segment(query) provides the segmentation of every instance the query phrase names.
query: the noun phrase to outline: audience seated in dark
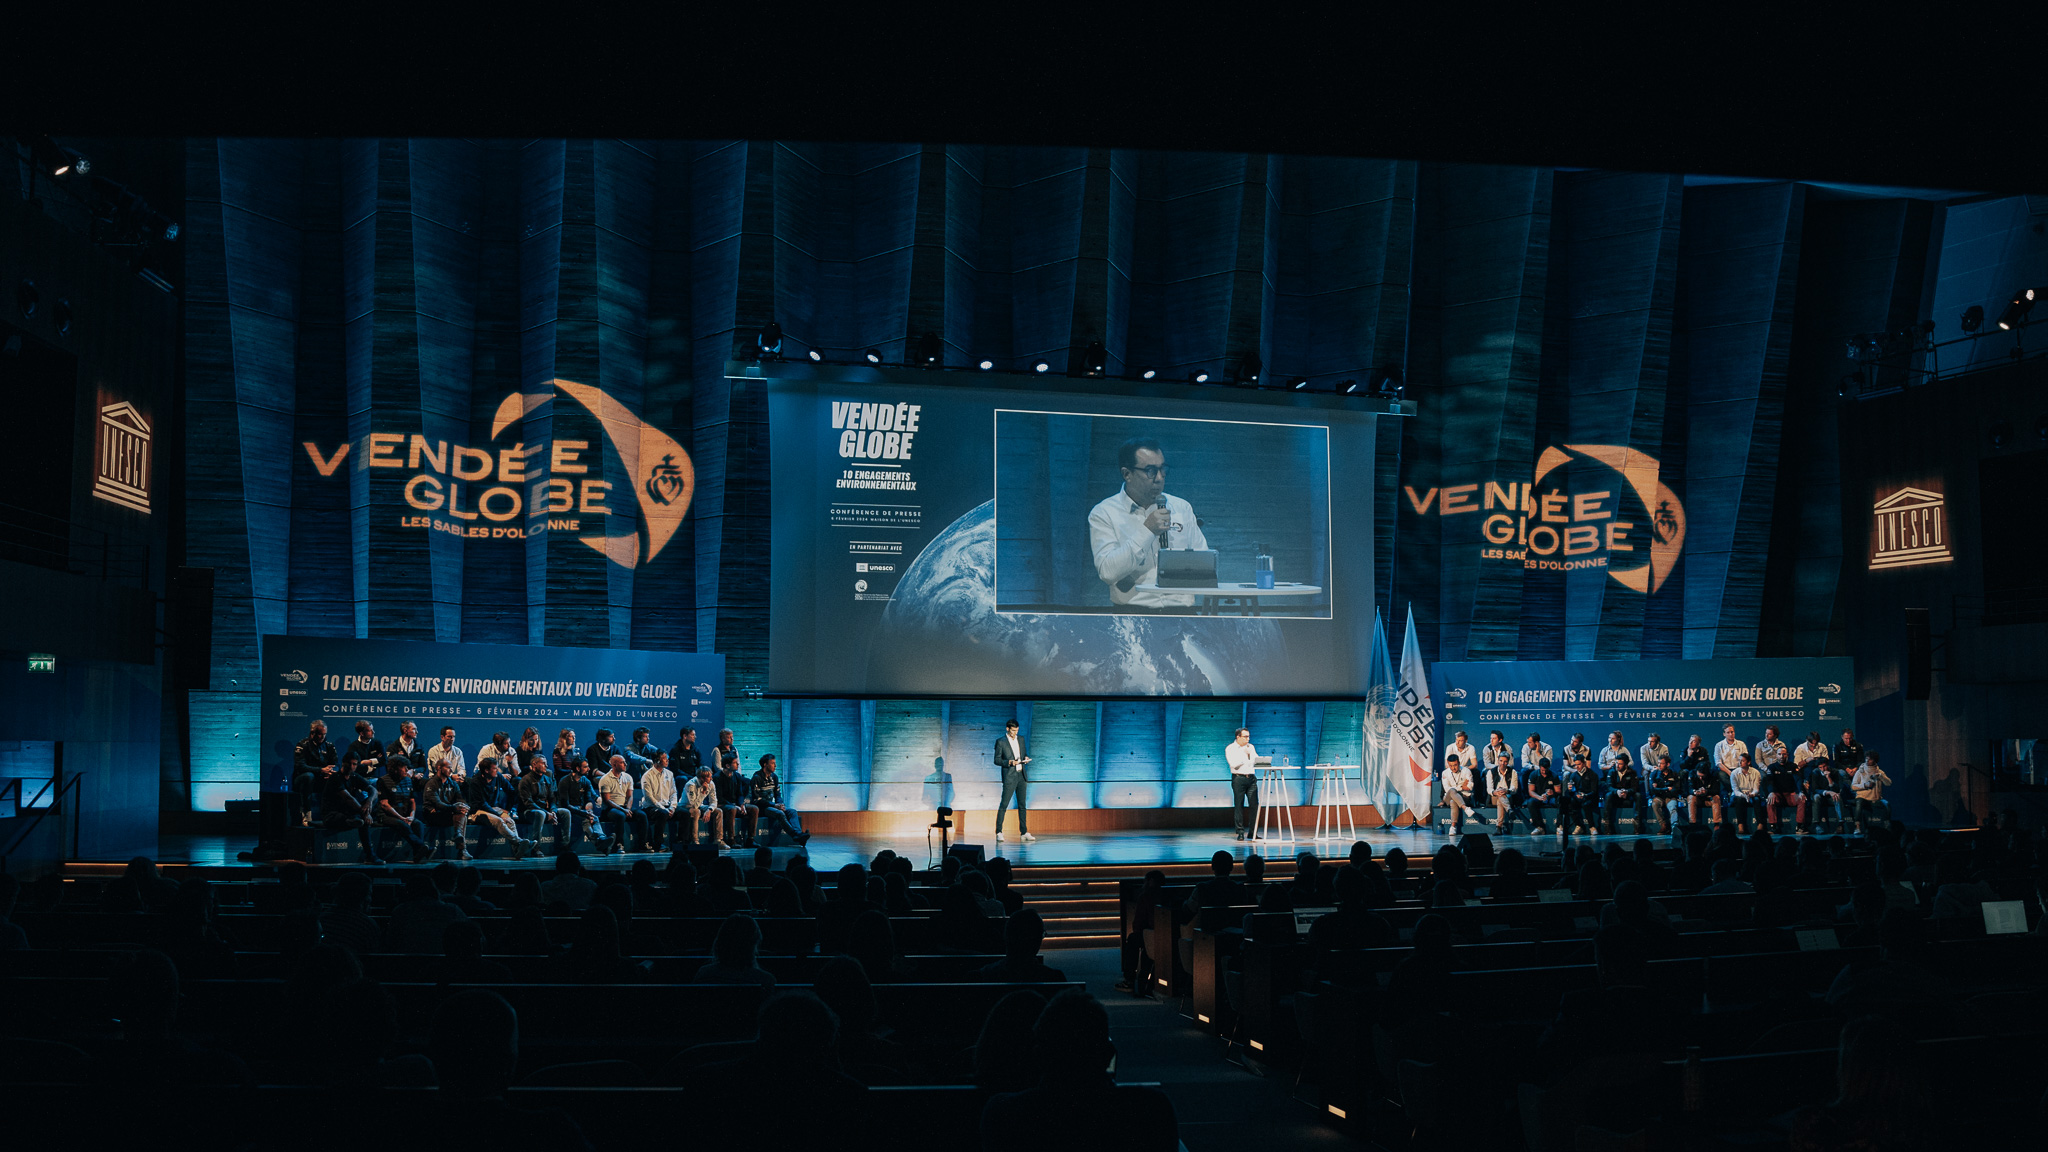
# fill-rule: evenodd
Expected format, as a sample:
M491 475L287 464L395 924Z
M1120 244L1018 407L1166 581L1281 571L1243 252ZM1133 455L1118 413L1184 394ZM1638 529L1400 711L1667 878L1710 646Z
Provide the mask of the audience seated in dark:
M1723 858L1712 861L1711 882L1700 891L1704 895L1743 894L1755 893L1754 886L1740 878L1741 865L1739 861Z
M1266 884L1267 860L1261 855L1255 852L1246 856L1243 864L1244 872L1244 885L1247 903L1256 903Z
M372 887L370 879L365 873L351 871L343 874L334 886L334 904L319 913L323 941L344 947L359 956L374 951L379 941L379 928L366 911Z
M443 955L439 971L441 984L506 984L514 982L511 970L502 963L485 957L486 937L481 925L471 919L448 924L444 930Z
M585 873L579 856L574 851L563 851L556 856L554 875L541 885L541 897L545 907L558 908L567 912L580 912L588 908L598 886Z
M785 876L775 878L769 889L764 912L768 917L783 918L803 917L805 913L796 885Z
M682 918L707 918L714 915L712 908L699 894L699 876L695 867L680 851L671 856L663 878L665 887L663 909L668 916Z
M348 1026L333 1029L316 1047L326 1066L318 1082L325 1086L344 1088L417 1088L437 1086L436 1068L425 1055L398 1052L399 1032L395 1002L377 981L358 978L328 992L321 1014L321 1019L348 1022Z
M31 947L25 930L11 920L19 893L20 882L18 877L10 873L0 873L0 952L23 950Z
M1841 1031L1834 1099L1825 1105L1802 1108L1793 1118L1790 1147L1796 1152L1905 1152L1937 1146L1940 1108L1928 1089L1934 1078L1918 1046L1895 1023L1879 1017L1865 1016L1850 1020Z
M511 881L513 890L507 910L516 911L523 908L542 908L544 901L539 877L531 871L522 871L514 874Z
M775 986L775 977L758 965L756 957L761 938L761 932L753 917L742 913L735 913L727 917L717 932L712 947L713 959L697 969L693 982L700 984L749 984L766 988Z
M1044 996L1029 990L1018 990L1007 994L994 1005L985 1019L972 1054L974 1081L977 1086L988 1092L1017 1092L1033 1088L1037 1082L1037 1070L1033 1048L1033 1030L1047 1003Z
M590 1147L575 1122L562 1110L513 1108L504 1098L520 1062L517 1014L501 996L485 990L466 990L440 1001L431 1019L430 1054L447 1107L434 1110L443 1118L459 1118L460 1129L515 1140L521 1148L541 1152L588 1152Z
M995 897L993 884L985 873L978 869L963 870L960 883L974 898L984 917L994 920L1007 916L1009 910Z
M1367 884L1365 875L1357 866L1348 864L1336 870L1335 888L1336 909L1317 918L1311 926L1307 941L1311 948L1327 950L1398 946L1398 934L1387 920L1370 910L1366 900Z
M892 928L886 915L878 909L869 909L859 916L848 935L844 952L859 963L871 982L877 984L898 982L907 978L908 973L896 945Z
M558 950L549 936L542 908L535 906L515 908L510 918L502 944L504 954L551 956Z
M988 877L995 890L995 898L1004 906L1004 914L1013 915L1024 908L1023 896L1010 889L1014 874L1010 861L1002 857L997 857L987 861L983 870ZM907 884L908 875L904 877Z
M1291 943L1294 938L1294 928L1291 916L1287 918L1285 931L1281 939L1274 940L1260 936L1257 926L1261 923L1257 917L1291 913L1294 909L1293 885L1272 884L1265 887L1254 910L1245 914L1239 921L1239 927L1249 938L1274 943Z
M1208 907L1225 907L1249 903L1243 886L1231 878L1236 860L1230 852L1219 850L1211 858L1211 876L1193 885L1177 919L1184 921L1192 919L1197 910Z
M1952 984L1934 971L1929 962L1927 921L1911 912L1895 908L1887 910L1880 921L1881 959L1873 964L1852 964L1841 969L1826 995L1826 1003L1843 1016L1882 1015L1920 1031L1941 1027L1961 1010Z
M998 948L999 935L980 903L962 883L956 883L942 891L938 915L934 918L941 947L947 951L970 953Z
M611 909L603 906L593 906L585 911L580 919L577 942L555 959L556 970L563 981L602 984L637 983L646 980L646 966L623 955L617 920Z
M709 1147L738 1147L752 1142L760 1125L767 1124L767 1146L793 1148L838 1146L866 1131L866 1086L843 1071L837 1052L838 1018L820 999L809 991L782 991L766 998L756 1017L756 1037L749 1051L741 1058L704 1067L697 1082L710 1086L732 1086L784 1084L800 1088L801 1106L777 1109L765 1117L752 1108L713 1109L715 1118L704 1133Z
M2000 898L1994 888L1972 872L1972 859L1967 852L1955 851L1942 854L1938 861L1931 915L1935 920L1965 919L1981 923L1981 906L1986 901Z
M992 982L1061 982L1066 979L1062 971L1047 966L1039 956L1045 932L1042 916L1035 909L1026 909L1006 918L1004 929L1004 958L977 969L975 975L979 979Z
M980 1130L983 1152L1040 1149L1054 1132L1062 1152L1085 1152L1096 1149L1130 1152L1173 1152L1179 1145L1175 1113L1170 1098L1155 1088L1117 1085L1109 1071L1117 1051L1110 1038L1108 1016L1100 1003L1083 991L1069 990L1058 995L1045 1007L1033 1029L1033 1052L1037 1067L1036 1086L1024 1091L994 1095L983 1108Z
M826 951L847 951L847 941L856 920L873 907L866 900L865 870L861 865L850 863L839 868L834 886L825 904L816 911L821 942ZM947 863L957 866L957 858L948 858ZM876 973L870 970L870 977L879 979Z
M1304 851L1297 854L1295 875L1288 885L1292 906L1297 907L1327 906L1334 899L1330 889L1330 878L1326 876L1318 858L1312 851Z
M1651 986L1650 962L1658 953L1657 934L1632 923L1601 928L1593 938L1599 988L1570 990L1559 996L1557 1016L1539 1042L1537 1066L1551 1075L1546 1082L1556 1083L1585 1061L1621 1053L1652 1053L1669 1040L1665 1030L1643 1027L1646 1020L1668 1019L1673 1009Z
M395 905L387 921L383 950L390 952L440 954L446 925L467 918L461 910L445 900L447 892L439 887L444 881L452 887L452 870L443 876L414 871L406 877L406 899Z
M766 888L771 886L775 878L773 870L773 850L765 846L755 848L753 855L753 865L743 874L742 883L749 888Z
M97 1072L108 1085L148 1085L158 1090L189 1086L251 1086L253 1082L246 1064L235 1054L203 1047L182 1037L177 1031L182 984L171 958L158 950L140 949L124 954L114 965L106 982L108 1016L119 1025L118 1038L102 1050Z
M843 955L830 958L812 976L812 990L840 1019L838 1039L842 1064L850 1074L870 1084L896 1080L909 1060L907 1049L890 1038L890 1031L881 1021L872 986L858 961Z
M471 864L457 869L452 863L444 862L435 866L437 875L443 868L454 870L453 894L446 899L470 916L494 914L499 910L495 904L484 900L478 895L482 879L480 871Z

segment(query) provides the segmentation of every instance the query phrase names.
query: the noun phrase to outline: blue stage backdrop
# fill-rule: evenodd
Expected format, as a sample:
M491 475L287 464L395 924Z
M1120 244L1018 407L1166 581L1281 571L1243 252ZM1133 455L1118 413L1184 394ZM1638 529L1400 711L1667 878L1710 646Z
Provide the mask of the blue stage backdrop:
M588 746L597 727L611 728L622 746L636 727L649 727L655 744L669 748L685 725L696 728L706 748L725 724L725 659L722 655L556 647L464 644L269 635L263 638L261 659L264 706L262 732L264 791L287 788L293 748L315 719L323 719L338 750L354 739L354 723L367 718L384 744L397 739L402 721L416 722L423 746L437 741L441 726L452 725L470 763L498 730L507 731L515 745L525 727L536 727L550 750L561 728L574 729L579 746Z
M1753 747L1764 738L1765 726L1776 724L1788 747L1798 745L1814 730L1832 747L1844 729L1854 729L1853 661L1845 657L1674 661L1522 661L1440 662L1432 666L1430 687L1439 707L1439 748L1462 729L1474 745L1485 746L1490 730L1500 729L1509 745L1519 750L1532 731L1560 751L1578 731L1597 752L1612 731L1620 730L1632 757L1655 731L1672 750L1675 763L1695 733L1710 752L1727 724L1735 725L1738 738Z
M1375 413L1349 398L1286 393L1263 398L1160 384L1148 394L1116 394L1119 383L1087 382L1098 394L1056 394L1067 380L1023 388L933 377L933 383L869 382L787 364L774 367L768 401L773 459L770 689L779 693L833 695L1311 696L1354 693L1372 618ZM1128 573L1130 588L1104 577L1096 552L1118 541L1112 509L1127 522L1118 447L1131 439L1153 439L1163 448L1174 548L1214 553L1214 582L1253 582L1257 557L1268 557L1277 590L1252 614L1204 614L1194 595L1149 592Z

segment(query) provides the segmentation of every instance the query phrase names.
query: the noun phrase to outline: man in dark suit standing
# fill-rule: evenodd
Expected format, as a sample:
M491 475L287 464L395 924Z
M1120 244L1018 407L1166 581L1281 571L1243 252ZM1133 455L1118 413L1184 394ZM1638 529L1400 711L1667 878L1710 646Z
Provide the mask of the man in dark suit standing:
M1020 734L1019 723L1013 718L1005 725L1005 735L995 742L994 760L1001 773L1002 791L996 815L996 840L1003 842L1003 822L1013 796L1018 817L1018 828L1022 841L1029 842L1036 839L1028 832L1026 799L1027 777L1025 767L1031 760Z

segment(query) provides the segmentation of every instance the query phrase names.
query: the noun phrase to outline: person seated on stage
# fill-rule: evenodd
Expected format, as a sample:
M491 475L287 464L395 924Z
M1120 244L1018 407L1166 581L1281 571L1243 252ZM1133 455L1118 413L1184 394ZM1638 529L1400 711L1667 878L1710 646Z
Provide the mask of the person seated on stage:
M1737 753L1736 767L1730 778L1730 813L1740 832L1747 834L1753 825L1760 825L1764 809L1762 796L1763 782L1749 752Z
M1230 877L1235 867L1235 859L1229 851L1219 850L1212 855L1211 864L1212 876L1194 885L1182 906L1182 914L1176 918L1182 922L1190 921L1200 909L1210 907L1225 907L1251 903L1243 886Z
M1789 755L1783 755L1769 765L1766 777L1766 815L1773 828L1777 825L1781 808L1787 806L1793 807L1797 832L1802 835L1810 832L1807 820L1808 799L1804 791L1803 773Z
M1563 783L1554 771L1549 757L1539 757L1532 768L1525 771L1526 793L1523 803L1524 811L1532 826L1532 834L1546 834L1549 828L1543 814L1546 808L1556 810L1560 828L1568 827L1562 806L1564 794Z
M1490 767L1496 764L1501 755L1508 755L1512 761L1514 749L1507 744L1503 733L1499 730L1491 730L1486 746L1479 751L1478 762L1483 767Z
M648 851L646 844L648 822L645 814L637 810L634 801L634 781L627 771L627 761L622 749L610 756L608 771L598 777L596 785L599 796L599 818L609 833L603 852L606 856L615 850Z
M1680 774L1685 788L1685 800L1690 826L1700 826L1700 810L1703 804L1708 807L1713 827L1719 828L1723 822L1723 805L1721 787L1721 774L1699 747L1699 738L1695 736Z
M561 778L571 773L575 766L585 763L583 752L576 742L576 735L573 729L564 728L559 731L551 756L550 766L559 783Z
M594 778L601 777L610 770L612 760L616 757L623 758L628 776L637 782L638 777L647 765L647 761L624 746L616 743L611 730L601 728L596 731L593 745L585 751L585 759L589 764Z
M367 864L383 863L372 850L369 830L372 825L375 788L361 777L357 770L357 760L344 760L338 766L334 775L329 778L321 797L324 826L330 829L353 828L357 830L361 847L361 862Z
M680 795L674 774L669 770L667 753L658 749L653 749L648 768L642 774L640 781L644 803L640 812L646 821L649 852L661 850L670 823L677 818Z
M1045 964L1039 955L1045 933L1042 915L1034 909L1027 908L1007 917L1004 926L1004 958L977 969L973 974L975 979L988 982L1015 982L1020 983L1065 982L1064 973Z
M1562 756L1568 773L1574 764L1594 765L1594 752L1584 741L1584 733L1574 732L1567 745L1562 751Z
M483 760L487 755L498 764L501 772L507 775L516 775L515 766L518 762L513 749L509 732L499 731L494 733L490 744L479 750L474 760L479 769Z
M528 839L538 844L543 826L555 826L557 843L567 843L571 826L570 810L560 803L558 786L548 770L547 754L541 749L523 753L524 770L516 785L517 816L519 820L530 823L532 831Z
M569 810L571 818L569 846L575 845L586 832L593 839L601 839L603 830L597 814L597 795L594 778L590 774L588 764L579 757L570 763L567 771L556 778L558 803Z
M1824 810L1831 812L1838 828L1844 819L1843 796L1846 791L1846 782L1829 757L1824 753L1807 761L1805 785L1807 801L1803 831L1810 833Z
M1888 807L1882 797L1883 787L1893 782L1879 766L1879 758L1877 752L1868 752L1863 764L1857 768L1850 782L1850 788L1856 797L1855 822L1857 834L1862 834L1870 820L1877 818L1889 820ZM1850 737L1845 731L1844 739L1849 741Z
M597 884L585 875L580 859L574 851L563 850L556 857L554 875L541 885L540 892L544 907L561 904L573 912L581 912L589 907L597 891Z
M410 762L406 756L393 754L387 758L385 774L378 780L374 816L377 826L396 830L412 845L412 864L420 864L432 856L432 850L426 843L416 808Z
M1442 803L1452 809L1452 834L1460 834L1467 813L1474 810L1474 782L1471 771L1465 767L1459 756L1454 753L1447 755L1441 777Z
M440 730L438 742L427 749L425 757L425 768L430 777L438 764L446 763L448 767L447 775L458 782L465 780L467 773L467 764L463 751L456 743L456 730L451 726L445 726Z
M1782 740L1778 726L1774 725L1767 725L1764 739L1758 743L1753 751L1754 758L1759 771L1766 774L1779 763L1790 761L1792 757L1791 752Z
M464 785L464 799L468 808L468 822L492 827L512 845L516 859L523 859L537 844L521 837L516 822L516 791L506 786L506 782L499 772L498 761L487 753L478 758L476 771Z
M383 746L377 741L374 726L369 720L358 720L355 725L356 739L342 753L341 762L353 764L365 783L370 783L382 774Z
M1674 809L1684 796L1684 782L1673 767L1669 753L1659 757L1645 788L1650 805L1657 819L1660 833L1669 835L1672 831L1675 814Z
M470 860L466 837L469 809L463 797L463 784L453 776L454 761L461 755L458 748L452 756L435 761L426 780L419 787L422 818L427 827L448 827L455 840L459 859Z
M1549 760L1555 764L1554 752L1551 746L1542 740L1539 733L1531 732L1521 750L1519 768L1525 779L1537 770L1539 761Z
M309 736L294 747L293 797L297 806L296 819L300 825L311 825L312 799L320 795L337 772L338 754L333 744L327 740L327 726L323 721L313 720L309 728Z
M1562 830L1568 833L1582 829L1588 835L1598 831L1600 803L1602 783L1589 760L1571 759L1563 777L1564 799L1560 807L1559 823Z
M1642 781L1631 754L1620 746L1620 735L1617 731L1611 738L1610 751L1615 754L1608 760L1612 766L1604 772L1605 787L1602 805L1607 834L1615 834L1618 808L1633 806L1638 814L1638 831L1641 831L1641 813L1644 806Z
M1830 747L1821 739L1819 732L1810 730L1808 740L1795 747L1792 752L1792 758L1795 764L1802 768L1811 770L1816 759L1829 759L1831 755Z
M1599 752L1597 763L1603 775L1607 776L1613 769L1620 758L1630 755L1625 747L1621 732L1615 731L1610 733L1607 742Z
M641 774L654 762L657 752L661 750L651 742L651 729L644 727L635 728L626 748L629 758L629 770L635 770L635 757L638 761L637 770Z
M670 749L670 768L679 782L686 783L696 775L696 771L703 761L701 750L696 747L696 732L694 728L685 727L680 730L678 741Z
M523 731L516 747L515 762L523 767L534 753L539 753L545 758L547 750L543 739L537 727L528 726Z
M724 812L727 829L736 833L744 829L743 847L752 843L758 831L760 812L750 801L750 791L747 779L740 774L737 753L724 754L714 782L717 789L719 805Z
M979 1125L982 1152L1008 1152L1041 1147L1048 1132L1088 1133L1090 1146L1142 1152L1171 1152L1178 1145L1177 1122L1171 1099L1155 1087L1117 1086L1109 1070L1117 1059L1106 1011L1091 995L1078 989L1062 992L1047 1005L1033 1029L1033 1050L1037 1067L1037 1087L1021 1092L994 1095L984 1104Z
M778 830L792 837L799 847L808 843L811 834L802 828L798 814L783 802L782 783L778 775L776 757L772 754L764 754L760 759L760 768L751 779L749 797L751 804L770 825L772 831Z
M1497 809L1496 826L1505 834L1510 828L1515 808L1520 805L1519 790L1520 778L1513 765L1512 755L1503 747L1486 771L1486 788Z
M417 725L412 721L408 720L401 723L399 729L399 738L389 743L386 749L387 756L404 756L414 771L423 774L425 769L424 757L425 749L419 744Z
M729 847L724 837L725 814L718 801L718 791L709 766L700 764L695 777L685 783L682 807L690 845L695 846L699 841L699 822L704 819L710 819L714 847L723 852Z

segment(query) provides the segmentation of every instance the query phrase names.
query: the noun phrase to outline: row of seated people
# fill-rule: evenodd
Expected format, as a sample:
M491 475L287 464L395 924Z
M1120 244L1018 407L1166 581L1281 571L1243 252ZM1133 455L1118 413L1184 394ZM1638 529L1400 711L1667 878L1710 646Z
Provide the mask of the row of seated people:
M1667 751L1654 764L1639 766L1614 733L1600 765L1587 755L1570 758L1560 768L1547 756L1537 756L1533 769L1523 770L1503 748L1483 770L1472 767L1470 756L1449 750L1436 783L1440 807L1449 808L1452 831L1461 833L1466 819L1485 822L1478 812L1483 804L1495 808L1494 825L1506 832L1519 814L1536 835L1549 831L1546 813L1554 814L1560 832L1615 832L1621 811L1652 815L1664 834L1680 823L1700 827L1704 818L1716 826L1733 821L1743 832L1767 822L1777 826L1782 813L1789 812L1800 835L1811 833L1817 820L1830 817L1838 828L1853 826L1860 831L1889 816L1882 789L1891 782L1873 751L1851 770L1840 767L1823 752L1801 762L1786 754L1760 765L1748 751L1732 752L1725 764L1710 759L1695 739L1684 759L1675 761Z
M193 987L171 956L150 949L128 952L101 983L111 1031L0 1039L0 1077L62 1100L58 1086L121 1084L122 1108L90 1124L97 1147L116 1135L172 1142L236 1131L239 1146L323 1148L374 1136L381 1146L446 1141L452 1116L463 1129L515 1139L524 1147L578 1149L639 1144L681 1120L693 1137L727 1145L765 1125L777 1143L831 1140L836 1147L866 1147L870 1135L901 1139L894 1116L884 1133L866 1127L887 1114L876 1085L940 1083L971 1085L984 1149L1023 1148L1064 1122L1088 1126L1061 1142L1079 1148L1174 1149L1178 1137L1171 1103L1157 1090L1115 1086L1108 1013L1075 985L1008 989L953 1026L940 1044L906 1029L922 1013L914 1001L886 1013L861 959L830 957L809 987L756 996L750 1037L687 1042L664 1057L637 1061L620 1056L540 1065L520 1048L537 1048L518 989L450 988L418 1012L391 987L366 977L347 949L323 944L302 955L288 987L288 1003L299 1006L270 1034L225 1035L181 1010ZM551 1089L679 1089L662 1115L613 1124L605 1114L655 1098L619 1097L577 1117L545 1106ZM232 1109L206 1106L202 1095L215 1087L247 1091L258 1083L300 1085L281 1131L246 1131L251 1096ZM13 1133L32 1147L88 1146L71 1125L40 1132L53 1107L17 1119ZM629 1019L592 990L589 1022L594 1035L623 1031ZM794 1109L773 1106L771 1084L789 1084ZM325 1117L329 1099L346 1101L347 1122ZM318 1026L319 1043L294 1042L309 1023ZM668 1114L671 1105L687 1106L695 1115Z
M409 721L399 741L380 747L370 721L358 721L358 740L338 757L320 722L295 751L294 791L304 824L357 831L364 863L384 860L372 843L373 829L395 832L391 855L409 846L414 864L430 859L429 830L448 829L460 859L471 859L465 834L472 825L487 827L509 840L519 858L537 849L545 832L560 845L596 837L605 852L658 852L665 840L696 845L706 836L716 849L753 842L763 822L800 845L809 839L795 810L786 803L774 755L763 755L751 778L741 773L736 752L725 751L714 766L692 753L680 775L671 769L669 752L645 744L646 729L637 730L634 741L649 755L613 743L608 729L582 755L510 747L505 732L479 752L474 770L467 769L452 727L443 728L441 744L418 746Z

